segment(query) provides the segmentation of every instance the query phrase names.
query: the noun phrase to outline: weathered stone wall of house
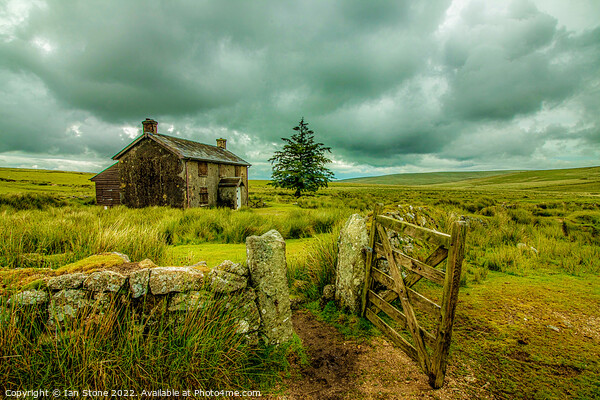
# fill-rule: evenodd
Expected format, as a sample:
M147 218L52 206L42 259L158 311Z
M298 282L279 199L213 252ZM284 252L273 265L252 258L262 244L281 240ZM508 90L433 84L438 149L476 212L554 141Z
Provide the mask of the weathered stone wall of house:
M190 160L185 162L187 165L187 177L188 189L187 194L189 197L188 206L194 208L194 207L209 206L209 188L208 163Z
M209 206L213 207L217 206L218 202L218 186L220 178L219 175L219 164L213 163L207 163L208 173L207 177L208 193L208 200Z
M185 174L183 163L171 152L165 149L150 139L143 139L138 145L134 146L122 156L119 162L121 185L121 203L130 207L162 206L183 207L185 199Z
M233 165L223 164L219 164L219 176L220 178L227 177L235 177L235 166Z
M242 166L238 168L240 168L241 176L243 178L242 197L242 205L247 207L248 203L248 195L249 191L248 180L248 167L244 166Z
M237 194L235 188L219 188L220 178L227 177L241 176L244 184L241 188L241 197L242 205L248 205L248 168L244 166L239 166L220 164L190 160L184 162L184 166L187 165L187 179L188 189L185 194L190 198L186 202L186 206L192 207L213 206L226 206L233 207Z

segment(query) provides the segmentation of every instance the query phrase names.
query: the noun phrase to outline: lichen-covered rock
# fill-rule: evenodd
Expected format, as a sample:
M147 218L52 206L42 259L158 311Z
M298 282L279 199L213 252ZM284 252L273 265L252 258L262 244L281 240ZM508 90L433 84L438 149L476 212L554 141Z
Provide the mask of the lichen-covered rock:
M94 292L92 298L87 302L92 308L95 313L99 314L103 314L110 304L115 302L118 298L115 296L119 296L113 292Z
M116 272L112 271L100 271L90 274L84 282L84 288L89 291L96 292L116 292L120 290L124 284L126 277Z
M248 265L253 286L256 292L258 310L260 314L261 322L260 329L261 333L269 344L277 344L290 341L293 336L293 329L291 319L291 312L286 273L285 241L277 230L272 230L261 236L251 236L246 239Z
M364 285L366 262L364 248L368 246L368 237L365 219L357 214L352 214L340 232L338 243L338 259L336 269L336 278L335 297L336 301L341 308L347 307L351 312L356 313L360 312L361 302L361 297Z
M249 275L249 271L247 266L239 263L234 263L230 260L226 260L219 264L215 269L245 277Z
M249 334L257 331L260 327L260 314L256 302L256 294L254 289L250 288L244 291L233 299L232 302L228 303L228 307L235 307L234 311L237 317L236 319L237 327L236 333L243 334Z
M50 278L47 285L49 289L53 290L74 289L78 289L82 287L83 283L88 276L88 274L80 273L75 273L71 274L67 274L54 277Z
M151 270L147 268L131 272L129 275L129 285L132 298L138 298L147 294L148 292L149 283Z
M296 310L300 309L303 304L307 302L307 300L304 296L300 295L291 294L290 297L290 306L292 310Z
M8 304L12 306L30 306L39 305L43 304L47 302L49 298L48 294L44 291L38 290L29 290L14 295L9 299Z
M192 290L199 290L202 285L204 277L204 274L196 269L188 267L158 267L151 270L149 282L151 293L155 295L164 294L171 292L180 292Z
M209 277L212 290L219 293L229 293L237 291L243 289L247 286L248 279L242 276L232 273L223 271L215 268L209 273Z
M213 300L211 295L205 291L192 291L184 293L176 293L171 299L169 303L168 310L172 312L177 311L192 311L197 309L204 308L211 304Z
M48 324L53 327L55 324L59 324L75 317L80 309L92 305L92 302L86 298L86 293L82 290L65 289L58 292L53 296L48 307L49 319Z
M335 285L331 284L327 284L323 289L322 295L320 299L320 306L323 307L330 301L334 300L335 298Z
M244 338L246 342L249 346L257 346L259 343L259 338L258 331L254 331L244 335Z

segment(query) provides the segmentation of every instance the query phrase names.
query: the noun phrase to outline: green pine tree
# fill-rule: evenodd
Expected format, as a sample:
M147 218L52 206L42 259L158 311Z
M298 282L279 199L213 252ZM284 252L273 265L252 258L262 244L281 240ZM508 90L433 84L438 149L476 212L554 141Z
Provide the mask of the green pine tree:
M293 128L296 132L289 138L281 138L286 143L281 151L277 151L269 160L273 166L271 185L282 188L291 189L295 191L294 195L299 198L303 192L315 192L320 188L325 187L334 178L334 174L324 165L332 161L325 156L326 151L331 153L331 148L325 146L321 143L315 143L313 131L308 129L308 124L302 118L298 126Z

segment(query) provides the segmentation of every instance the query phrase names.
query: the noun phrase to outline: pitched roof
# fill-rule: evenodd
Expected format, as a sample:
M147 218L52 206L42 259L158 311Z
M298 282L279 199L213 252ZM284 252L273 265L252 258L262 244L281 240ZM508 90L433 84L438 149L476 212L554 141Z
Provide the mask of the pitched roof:
M117 160L144 138L149 138L175 154L180 158L193 160L229 164L247 166L252 165L245 161L228 150L213 145L209 145L185 139L160 134L146 133L136 139L111 159Z
M119 164L115 163L89 179L90 180L95 182L98 181L102 180L119 179Z

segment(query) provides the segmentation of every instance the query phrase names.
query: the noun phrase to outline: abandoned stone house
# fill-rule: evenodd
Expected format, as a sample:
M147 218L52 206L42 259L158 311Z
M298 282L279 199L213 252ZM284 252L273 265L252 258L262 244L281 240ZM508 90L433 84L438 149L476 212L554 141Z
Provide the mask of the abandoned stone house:
M164 206L183 208L210 206L224 206L236 209L248 204L248 168L250 164L226 149L226 139L218 139L215 146L157 133L157 122L149 118L142 122L143 134L137 138L112 158L118 162L90 179L95 183L97 204L111 206L121 204L131 207Z

